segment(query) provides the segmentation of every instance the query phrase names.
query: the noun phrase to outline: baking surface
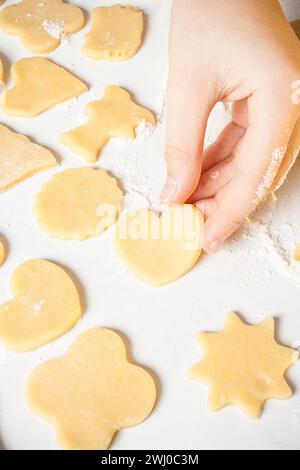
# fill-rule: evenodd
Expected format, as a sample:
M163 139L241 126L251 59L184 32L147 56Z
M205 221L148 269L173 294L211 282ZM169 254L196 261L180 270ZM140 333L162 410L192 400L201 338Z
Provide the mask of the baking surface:
M0 348L0 438L3 449L56 449L55 432L50 425L30 413L25 400L25 383L32 370L41 362L61 356L80 333L96 326L112 328L126 336L131 357L152 372L157 381L159 396L155 411L144 424L118 433L111 449L300 449L300 362L290 370L288 377L296 392L292 400L269 402L260 421L249 421L240 410L231 407L212 415L206 410L207 388L186 378L186 371L201 357L194 336L199 330L212 331L222 329L227 312L234 310L241 313L248 322L256 323L268 316L276 317L280 340L288 346L300 348L300 273L290 261L295 244L300 241L300 221L299 190L300 164L296 165L276 201L269 200L253 217L253 223L247 225L214 257L203 257L194 269L177 283L155 289L143 284L133 277L119 261L112 244L113 229L100 237L83 242L62 242L49 239L39 228L32 214L34 199L41 186L53 173L85 164L58 142L58 135L84 122L83 104L101 97L106 86L112 84L121 86L131 91L137 102L156 113L160 122L154 133L142 128L136 141L126 142L115 140L109 143L97 165L108 170L121 181L126 194L125 207L158 207L158 196L165 177L163 158L163 136L164 93L167 69L167 41L170 0L122 0L122 4L130 4L142 8L148 17L144 44L138 55L126 63L108 63L94 62L84 58L80 52L89 24L71 39L65 38L61 47L47 56L75 73L90 85L90 91L78 99L65 103L35 119L8 118L0 112L0 122L48 147L56 153L61 164L59 168L40 174L0 195L0 233L8 239L10 256L0 271L0 302L10 299L10 278L16 267L30 258L43 258L62 264L71 271L81 284L86 309L84 317L74 329L63 337L33 353L23 354L8 353ZM10 64L23 57L30 56L17 39L0 33L0 52L7 73ZM221 103L214 112L208 130L208 142L212 140L229 118ZM283 1L291 19L300 18L300 6L298 0ZM79 0L75 3L87 10L97 5L112 5L114 1Z

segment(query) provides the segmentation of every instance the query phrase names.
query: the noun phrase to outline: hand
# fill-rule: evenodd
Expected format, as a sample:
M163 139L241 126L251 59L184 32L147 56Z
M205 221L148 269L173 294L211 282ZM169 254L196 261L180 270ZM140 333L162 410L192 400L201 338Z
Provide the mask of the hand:
M234 232L270 190L275 190L294 162L300 146L300 141L296 142L295 130L300 114L300 100L293 100L293 86L300 77L300 45L277 0L174 0L171 25L169 78L168 87L166 160L168 176L161 198L162 202L169 204L188 202L196 204L206 215L204 249L210 254L215 253L226 239ZM215 143L203 152L205 134L208 118L217 101L233 102L232 121L224 130Z

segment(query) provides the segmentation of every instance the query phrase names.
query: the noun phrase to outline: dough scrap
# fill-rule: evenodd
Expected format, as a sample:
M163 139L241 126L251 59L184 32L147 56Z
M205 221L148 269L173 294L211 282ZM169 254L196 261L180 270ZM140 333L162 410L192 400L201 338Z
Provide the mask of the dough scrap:
M81 168L69 169L52 177L48 183L46 183L37 197L35 209L35 215L40 225L49 235L62 240L84 240L90 237L98 236L115 223L121 208L122 192L118 187L116 179L108 175L104 170L85 167Z
M156 399L156 389L155 384L150 374L140 367L128 362L124 342L114 331L97 327L80 335L75 341L65 356L59 359L50 361L39 366L33 373L28 382L27 391L28 403L33 411L55 425L59 443L65 450L104 450L108 448L116 432L124 428L130 428L143 422L152 412Z
M89 118L88 123L69 132L62 134L61 139L62 144L68 147L76 154L80 156L89 163L93 163L97 161L99 154L110 138L117 137L127 139L131 139L136 136L135 129L144 121L155 124L155 119L152 113L145 108L137 105L132 101L129 93L124 89L114 86L108 86L102 100L94 102L88 104L86 108Z
M285 374L289 367L299 359L299 352L279 345L275 340L275 323L273 318L269 318L257 325L251 326L243 322L236 313L231 313L227 318L224 331L217 333L200 333L197 338L204 349L204 356L201 362L195 365L189 372L189 378L206 383L210 389L209 407L210 411L216 411L229 405L235 405L241 408L252 418L258 418L261 414L266 401L272 399L289 399L293 394L285 379Z
M0 29L11 35L18 36L21 40L24 46L30 51L37 54L41 54L50 52L56 49L60 44L62 36L75 33L82 29L85 23L85 17L83 11L79 8L71 4L67 4L62 0L24 0L18 3L8 6L0 12Z
M5 261L7 256L6 249L4 241L0 235L0 267L3 266L3 265Z
M144 27L143 12L133 7L127 7L116 5L111 7L99 7L93 10L92 15L92 24L91 31L86 36L83 52L86 57L96 60L100 60L121 61L126 60L134 56L141 47Z
M22 181L36 173L55 167L57 162L53 154L47 149L37 144L31 142L26 136L15 133L5 126L0 124L0 192L6 190L21 181Z
M21 352L32 351L58 338L71 329L80 319L82 315L82 309L79 294L73 281L64 269L46 260L31 260L21 265L15 272L12 278L12 285L13 299L0 306L0 340L10 351Z
M115 240L115 247L121 259L136 276L141 280L152 286L160 286L175 281L191 270L201 255L203 236L203 220L201 214L194 206L188 205L175 206L164 212L160 218L148 209L141 209L126 214L118 221Z
M4 94L4 102L1 107L5 113L12 116L29 117L33 117L38 115L58 104L80 95L88 90L87 86L72 74L48 59L37 57L23 59L17 62L12 67L11 71L15 85Z

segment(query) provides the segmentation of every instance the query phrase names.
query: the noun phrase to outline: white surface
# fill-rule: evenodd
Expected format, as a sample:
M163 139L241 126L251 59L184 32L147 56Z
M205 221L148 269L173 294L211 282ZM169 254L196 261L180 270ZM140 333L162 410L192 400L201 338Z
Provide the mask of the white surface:
M273 220L269 229L251 228L251 234L240 234L216 256L203 258L193 271L178 282L159 289L150 288L132 277L120 263L112 246L112 230L102 237L82 243L53 241L41 232L32 215L34 197L53 172L46 172L0 195L0 232L7 237L10 245L9 259L0 272L0 303L10 298L9 282L14 269L25 260L40 257L61 263L75 273L83 287L86 309L83 319L72 331L52 344L30 354L12 354L0 349L0 437L5 449L56 449L55 434L51 426L31 414L25 402L25 384L30 372L41 362L62 355L79 333L95 326L111 327L125 334L129 340L131 357L149 368L157 378L159 395L156 410L143 425L119 433L112 449L300 449L300 362L292 369L288 375L297 392L291 401L269 402L260 421L249 421L238 409L229 408L216 414L209 414L206 408L207 388L186 379L185 371L201 357L193 337L200 330L216 330L221 328L226 314L232 310L242 313L249 322L257 322L268 316L279 317L279 338L288 345L300 347L300 287L299 276L288 263L295 241L300 241L300 226L299 187L300 169L298 164L281 193L278 203L269 202L256 216L256 220ZM91 91L80 99L61 106L33 120L10 119L0 114L0 122L28 135L57 152L61 160L61 167L54 171L83 164L58 143L58 135L82 121L83 103L100 96L107 84L121 85L133 92L137 101L161 115L163 110L166 73L169 0L122 0L123 4L129 3L143 8L147 14L147 28L144 47L135 58L126 63L114 64L92 62L82 57L80 50L87 28L49 56L76 73L91 85ZM147 140L142 133L137 141L127 143L116 141L109 144L99 165L103 165L120 178L129 195L126 203L143 205L150 199L154 208L164 177L163 154L163 128L161 124ZM6 57L6 67L16 60L29 54L16 39L0 33L0 53ZM212 139L227 118L220 104L211 121L208 140ZM95 5L114 3L110 1L77 0L87 10ZM298 12L289 1L292 18L300 17L299 2L295 0ZM282 249L272 242L267 231L279 238Z

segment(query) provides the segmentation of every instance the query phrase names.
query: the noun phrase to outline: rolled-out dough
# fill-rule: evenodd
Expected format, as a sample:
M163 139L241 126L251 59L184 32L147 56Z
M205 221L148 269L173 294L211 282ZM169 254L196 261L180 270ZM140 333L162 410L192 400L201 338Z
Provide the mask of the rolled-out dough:
M121 208L122 192L119 188L116 179L110 176L103 170L86 167L80 168L70 169L55 175L46 183L37 197L35 208L35 215L40 225L49 235L62 240L82 240L99 235L115 223Z
M116 5L109 7L99 7L93 10L92 15L92 25L90 33L86 35L85 44L83 50L84 55L95 60L104 60L119 61L126 60L135 55L141 46L144 26L143 15L142 11L138 10L137 8L125 6Z
M58 104L84 93L88 89L86 85L72 74L48 59L37 57L33 57L20 60L13 65L11 71L14 82L14 86L5 92L4 97L4 102L0 108L8 115L24 117L33 117L38 115Z
M156 388L153 380L147 371L127 361L124 341L112 330L97 328L82 334L77 338L65 356L59 359L50 361L39 366L33 373L28 382L27 391L28 402L33 411L52 423L56 429L59 443L66 450L104 450L108 448L116 432L124 428L128 428L138 425L148 417L154 407L156 399Z
M5 126L0 124L0 192L6 190L14 185L38 172L55 167L57 162L53 154L47 149L37 144L33 143L25 136L13 132Z
M12 278L12 290L14 299L0 305L0 342L4 344L7 349L17 352L32 351L41 346L55 340L73 327L80 320L82 313L82 309L78 291L73 281L64 269L48 261L39 259L26 262L17 269Z
M40 54L51 52L59 46L62 36L71 34L80 30L85 25L85 17L83 11L79 8L69 3L67 4L62 0L24 0L16 4L9 5L0 12L0 29L5 32L11 35L18 36L21 40L24 46L33 53Z
M130 212L121 217L117 225L115 244L118 253L121 259L136 276L143 281L153 286L160 286L176 280L184 275L195 265L201 254L203 235L203 220L199 211L192 205L174 206L162 214L160 218L154 213L147 209L142 209Z
M189 377L194 380L206 383L210 390L209 407L211 411L216 411L229 405L235 405L241 407L252 419L260 416L266 401L272 399L289 399L293 394L285 378L285 374L289 367L299 359L299 353L295 350L284 347L278 344L275 339L275 324L273 319L269 318L257 325L251 326L244 323L237 314L231 313L227 318L224 331L217 333L200 333L197 338L204 350L204 355L202 361L194 366L189 372Z
M106 90L103 98L99 101L89 103L86 108L89 118L86 124L66 133L62 134L61 139L62 143L88 162L92 163L97 161L99 154L110 138L117 137L127 139L132 139L136 136L135 129L144 121L155 125L155 119L152 113L145 108L137 105L132 101L129 93L124 89L114 86L109 86Z

